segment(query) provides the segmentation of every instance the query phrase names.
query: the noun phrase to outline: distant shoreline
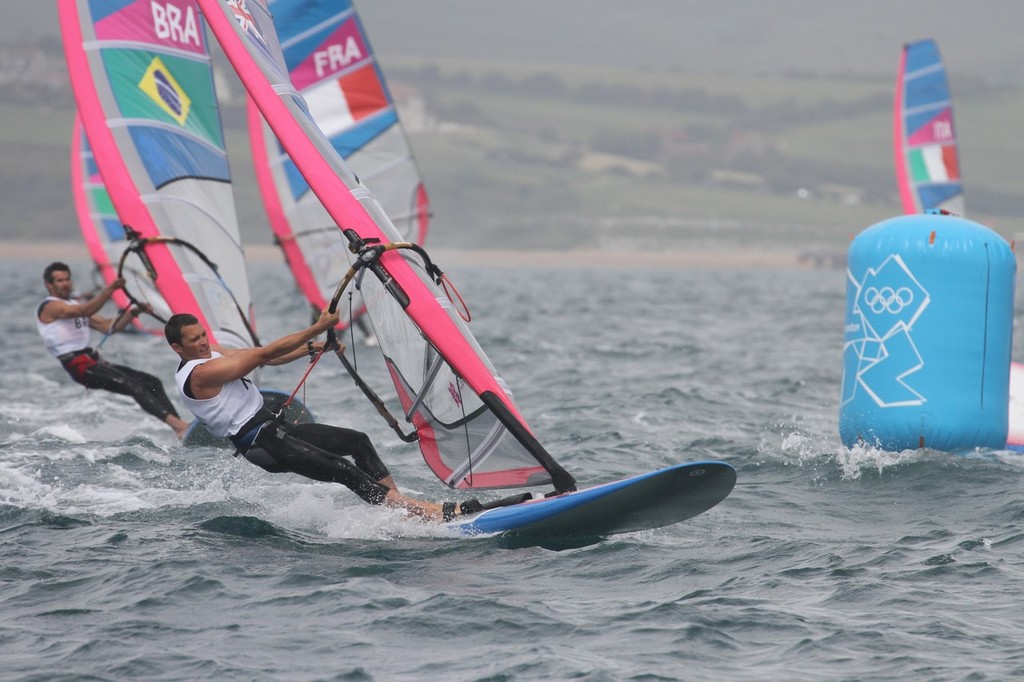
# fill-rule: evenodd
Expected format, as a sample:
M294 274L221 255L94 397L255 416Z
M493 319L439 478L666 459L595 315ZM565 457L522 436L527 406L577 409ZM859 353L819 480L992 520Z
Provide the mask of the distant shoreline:
M805 268L831 266L835 256L844 254L823 254L817 259L793 250L744 249L722 247L717 249L641 250L574 249L569 250L431 249L429 254L442 268L454 266L513 267L680 267L703 268L742 267L757 268ZM13 260L47 262L55 260L74 261L89 261L89 255L84 245L73 241L0 241L0 260L7 261ZM245 246L246 257L250 263L284 263L280 250L273 244Z

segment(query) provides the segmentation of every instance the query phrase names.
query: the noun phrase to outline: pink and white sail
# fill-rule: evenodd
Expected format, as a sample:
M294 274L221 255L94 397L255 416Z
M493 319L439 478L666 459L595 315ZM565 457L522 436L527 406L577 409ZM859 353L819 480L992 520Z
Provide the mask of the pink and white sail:
M231 187L231 181L202 16L194 0L58 0L58 10L70 79L83 128L91 146L94 162L114 208L107 218L130 226L146 242L143 262L131 266L146 274L171 311L196 313L216 342L230 346L253 346L250 295Z
M513 401L511 393L444 294L432 281L417 254L397 249L381 254L376 274L364 276L361 289L370 318L408 419L415 427L423 457L434 472L450 486L461 488L505 487L553 483L558 490L572 489L574 482L536 440ZM198 0L210 27L256 105L335 224L344 231L352 231L356 239L387 244L404 240L373 193L357 178L317 124L306 101L292 84L267 4L264 0Z

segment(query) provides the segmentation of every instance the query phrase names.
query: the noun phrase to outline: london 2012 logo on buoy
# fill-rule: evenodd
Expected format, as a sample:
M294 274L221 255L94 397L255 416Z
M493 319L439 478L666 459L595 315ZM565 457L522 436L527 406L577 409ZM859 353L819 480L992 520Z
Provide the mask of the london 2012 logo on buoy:
M858 390L866 391L880 407L893 407L923 404L925 398L911 387L912 376L925 365L913 339L913 326L930 303L930 296L898 254L891 254L877 268L868 268L859 282L848 272L851 284L857 286L852 308L848 310L844 348L843 405L854 399Z

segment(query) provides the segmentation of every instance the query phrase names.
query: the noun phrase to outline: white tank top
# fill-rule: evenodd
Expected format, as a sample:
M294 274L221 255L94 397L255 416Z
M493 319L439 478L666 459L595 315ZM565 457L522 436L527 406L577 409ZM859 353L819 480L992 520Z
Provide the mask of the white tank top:
M43 307L48 301L63 301L68 304L72 302L48 295L37 307L36 322L38 331L48 351L55 357L72 352L80 351L88 347L91 335L91 330L88 317L64 318L58 319L50 323L43 323L39 317Z
M222 357L221 353L211 352L211 358L188 361L177 370L175 377L179 395L188 408L212 435L219 437L232 436L264 406L263 397L256 385L246 377L228 382L221 387L221 391L215 397L200 400L187 396L184 391L185 383L194 368L212 359Z

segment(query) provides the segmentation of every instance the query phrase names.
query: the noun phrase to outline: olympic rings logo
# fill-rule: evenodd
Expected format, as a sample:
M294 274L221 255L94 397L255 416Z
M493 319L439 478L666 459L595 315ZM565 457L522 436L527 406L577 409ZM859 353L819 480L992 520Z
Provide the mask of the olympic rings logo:
M880 288L870 287L864 291L863 301L873 313L878 314L885 312L896 314L900 312L912 303L914 296L912 290L904 286L897 289L888 286Z

